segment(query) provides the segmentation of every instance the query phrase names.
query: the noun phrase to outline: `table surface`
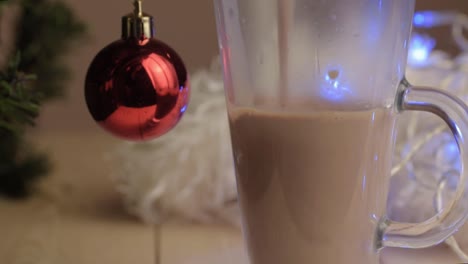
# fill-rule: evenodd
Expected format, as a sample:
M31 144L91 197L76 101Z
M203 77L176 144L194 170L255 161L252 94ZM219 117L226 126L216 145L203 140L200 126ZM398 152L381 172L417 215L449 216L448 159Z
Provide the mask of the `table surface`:
M32 140L38 144L39 148L49 152L55 166L52 174L41 183L36 194L30 199L23 201L10 201L0 199L0 232L2 236L0 243L0 263L71 264L102 263L125 264L131 263L154 264L158 258L161 264L232 263L247 263L240 232L235 228L221 224L208 226L171 222L158 227L143 224L133 217L127 215L123 210L121 199L114 189L104 157L107 153L111 152L117 141L103 134L70 132L36 133ZM459 263L453 253L444 245L430 249L418 250L386 249L382 254L382 263L389 264L430 264ZM160 237L160 247L155 241Z

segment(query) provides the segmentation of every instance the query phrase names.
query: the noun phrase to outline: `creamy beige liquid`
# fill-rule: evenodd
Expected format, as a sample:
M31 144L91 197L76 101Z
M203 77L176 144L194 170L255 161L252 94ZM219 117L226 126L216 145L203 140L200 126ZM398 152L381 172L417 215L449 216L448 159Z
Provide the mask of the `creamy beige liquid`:
M385 210L386 198L392 153L394 116L389 109L339 112L322 112L303 114L278 114L249 109L236 109L230 111L230 124L237 174L239 196L244 219L244 233L248 246L252 264L322 264L331 263L374 264L379 262L375 247L375 240L377 225Z

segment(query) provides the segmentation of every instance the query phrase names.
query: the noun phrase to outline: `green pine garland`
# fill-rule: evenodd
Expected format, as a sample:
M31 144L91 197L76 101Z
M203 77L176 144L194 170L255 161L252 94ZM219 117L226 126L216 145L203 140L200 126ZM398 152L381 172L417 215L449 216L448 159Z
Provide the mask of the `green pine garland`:
M18 20L15 49L9 57L9 64L0 70L0 195L16 198L25 197L31 192L34 182L41 177L47 174L50 168L50 163L45 155L33 151L30 144L24 143L24 133L26 128L34 125L35 119L39 116L40 106L46 101L63 95L64 86L69 77L69 71L60 60L61 56L72 48L74 43L85 34L85 25L79 21L67 5L59 1L41 0L0 0L0 13L6 4L15 4L19 6L21 16Z

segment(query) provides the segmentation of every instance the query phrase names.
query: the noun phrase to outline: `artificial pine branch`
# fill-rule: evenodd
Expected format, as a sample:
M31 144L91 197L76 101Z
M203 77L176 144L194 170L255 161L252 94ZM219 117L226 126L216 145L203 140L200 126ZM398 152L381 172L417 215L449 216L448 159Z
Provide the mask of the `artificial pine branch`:
M49 162L44 155L33 151L31 145L24 141L24 133L27 127L32 126L39 114L42 103L63 94L63 88L68 77L68 70L63 64L60 59L85 32L85 27L76 17L69 7L61 2L46 0L0 0L0 11L5 2L19 4L21 18L18 21L15 49L9 57L9 64L0 71L0 193L9 197L24 197L29 194L35 181L46 174L49 170Z

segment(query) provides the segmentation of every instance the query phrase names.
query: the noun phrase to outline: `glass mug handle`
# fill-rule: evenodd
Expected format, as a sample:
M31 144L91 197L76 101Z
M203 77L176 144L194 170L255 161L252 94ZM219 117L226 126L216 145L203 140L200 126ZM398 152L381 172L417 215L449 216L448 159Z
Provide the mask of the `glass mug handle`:
M405 80L401 83L396 100L396 107L399 112L406 111L421 111L433 113L443 119L447 124L454 136L460 152L462 164L461 169L460 176L453 200L440 210L437 215L422 223L405 223L397 222L387 219L383 220L379 226L380 230L377 244L378 248L389 247L412 248L421 248L433 246L442 242L454 234L463 224L468 214L468 195L466 195L465 190L468 186L467 173L468 175L468 142L465 136L468 136L468 106L460 99L444 91L431 88L419 87L413 87Z

